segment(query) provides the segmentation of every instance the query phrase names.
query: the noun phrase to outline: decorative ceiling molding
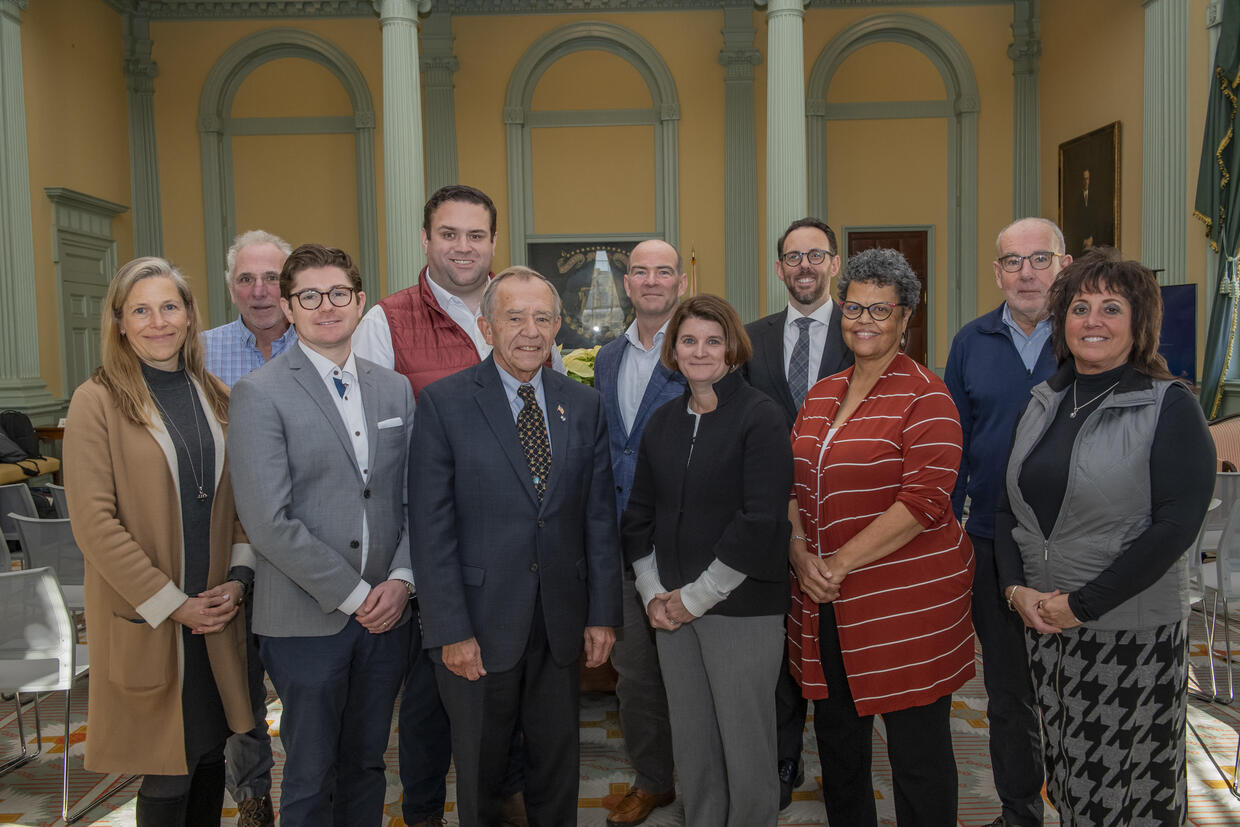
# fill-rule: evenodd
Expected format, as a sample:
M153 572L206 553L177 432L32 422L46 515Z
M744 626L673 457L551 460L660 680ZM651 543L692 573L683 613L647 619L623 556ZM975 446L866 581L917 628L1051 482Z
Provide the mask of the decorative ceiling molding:
M155 20L179 19L184 20L313 17L376 17L371 0L102 0L118 12L143 16ZM717 10L724 4L720 0L432 0L434 7L444 9L454 15L487 15L576 12ZM944 5L1011 5L1013 0L809 0L808 7L812 9L898 6L925 7Z

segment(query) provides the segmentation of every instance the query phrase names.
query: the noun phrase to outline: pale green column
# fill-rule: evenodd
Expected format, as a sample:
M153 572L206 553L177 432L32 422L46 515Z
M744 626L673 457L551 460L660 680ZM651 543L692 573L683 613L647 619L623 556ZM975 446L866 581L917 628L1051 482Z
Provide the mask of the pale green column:
M420 242L421 216L426 197L423 146L421 96L419 72L418 12L429 12L431 0L373 0L380 17L382 35L384 164L388 293L414 285L425 261Z
M152 58L152 42L149 35L149 19L140 16L125 15L124 46L125 50L124 67L128 96L131 175L131 193L135 256L162 256L162 224L154 113L154 79L159 68Z
M26 0L0 0L0 408L15 408L45 419L60 404L49 393L41 377L39 353L31 206L21 48L21 14L27 6Z
M1039 8L1038 0L1015 0L1013 5L1012 42L1008 48L1008 55L1013 63L1014 92L1013 105L1013 219L1041 215L1039 131L1039 59L1041 52Z
M452 50L454 38L451 29L451 13L446 10L436 10L423 21L421 70L426 98L425 107L427 126L425 137L426 143L426 160L427 192L431 193L444 186L459 183L454 94L454 75L460 64Z
M766 230L765 260L767 312L774 312L787 303L787 292L774 271L777 239L792 221L805 216L807 208L806 124L804 85L803 0L758 0L759 5L767 5L768 37L767 59Z
M1163 270L1159 274L1159 284L1180 284L1186 281L1186 246L1188 205L1186 196L1188 183L1187 143L1188 33L1188 4L1178 0L1145 0L1144 55L1144 87L1142 141L1141 260L1148 267ZM1121 238L1121 247L1130 258L1138 253Z
M723 48L717 58L725 70L725 243L726 295L744 321L752 320L760 315L759 284L758 210L756 140L754 117L754 67L761 62L761 54L753 45L754 35L752 3L746 0L743 4L724 6Z

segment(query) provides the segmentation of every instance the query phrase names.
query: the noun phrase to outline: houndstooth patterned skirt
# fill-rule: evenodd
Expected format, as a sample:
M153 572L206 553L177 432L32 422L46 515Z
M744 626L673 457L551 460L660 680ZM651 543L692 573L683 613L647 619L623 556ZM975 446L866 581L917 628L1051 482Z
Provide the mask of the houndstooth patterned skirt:
M1186 824L1187 808L1185 749L1187 694L1186 622L1180 622L1145 631L1101 631L1078 627L1058 635L1041 635L1028 629L1026 642L1044 734L1043 744L1049 796L1066 827L1118 825L1129 827L1170 827Z

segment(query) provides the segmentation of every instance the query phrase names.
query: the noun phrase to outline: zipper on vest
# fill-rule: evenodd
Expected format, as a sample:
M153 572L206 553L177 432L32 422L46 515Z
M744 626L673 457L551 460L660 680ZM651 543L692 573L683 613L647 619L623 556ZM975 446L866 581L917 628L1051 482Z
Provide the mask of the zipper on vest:
M1049 561L1049 540L1044 538L1044 561Z

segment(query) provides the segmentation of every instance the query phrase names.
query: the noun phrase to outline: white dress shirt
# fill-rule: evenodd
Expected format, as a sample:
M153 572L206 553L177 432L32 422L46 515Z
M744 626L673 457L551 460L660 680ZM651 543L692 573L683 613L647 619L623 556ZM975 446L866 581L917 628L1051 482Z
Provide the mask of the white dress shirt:
M355 459L364 482L369 483L369 438L360 386L358 382L355 356L351 351L343 367L339 366L299 340L298 345L307 356L324 383L350 436ZM337 609L350 615L357 611L369 594L370 586L359 575L359 582ZM369 533L367 517L363 509L361 546L362 552L360 568L364 572L369 550ZM411 570L402 568L392 571L387 578L414 582ZM335 384L337 378L347 386L344 396L340 395Z
M641 344L636 320L631 324L624 334L631 346L623 350L617 380L618 402L626 435L631 432L651 377L660 358L670 316L654 335L651 348L647 350Z
M811 388L817 380L834 302L829 300L808 316L812 321L809 330L808 379ZM784 330L784 360L785 378L787 379L793 350L799 337L799 330L795 320L807 317L790 304L787 309Z

